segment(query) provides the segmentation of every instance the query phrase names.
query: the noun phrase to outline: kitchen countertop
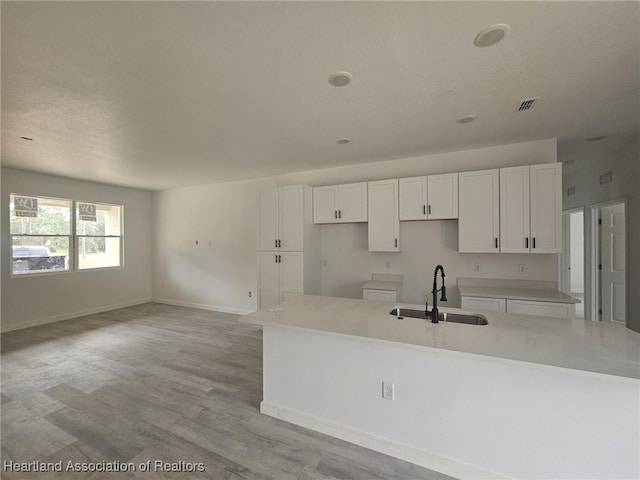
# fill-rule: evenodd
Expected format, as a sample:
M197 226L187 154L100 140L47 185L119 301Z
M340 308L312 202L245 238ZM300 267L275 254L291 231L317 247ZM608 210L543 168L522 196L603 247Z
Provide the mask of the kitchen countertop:
M366 289L380 290L389 291L395 291L399 288L401 284L400 282L390 281L375 280L371 280L363 284L363 288Z
M306 295L284 303L281 308L270 311L259 311L241 318L243 322L266 326L279 326L308 329L334 334L349 335L427 348L434 348L603 374L640 379L640 335L619 324L587 321L579 319L552 318L496 312L483 312L490 325L480 326L442 322L435 324L425 320L406 317L401 320L388 313L397 305L388 302ZM466 312L460 309L441 307L442 312ZM398 304L402 308L421 309L425 306Z
M490 279L472 279L458 278L458 287L461 296L476 297L498 298L561 303L580 303L580 300L573 297L556 289L556 282Z

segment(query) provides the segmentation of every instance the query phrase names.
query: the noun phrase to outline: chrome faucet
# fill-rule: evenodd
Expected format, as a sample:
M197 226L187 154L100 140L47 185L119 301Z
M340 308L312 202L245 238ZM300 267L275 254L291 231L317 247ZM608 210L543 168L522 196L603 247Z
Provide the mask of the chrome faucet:
M434 271L434 275L433 286L432 290L433 306L431 312L426 311L431 314L432 323L439 323L438 315L437 299L437 293L441 291L441 296L440 301L445 302L447 301L446 294L446 289L444 281L445 275L444 269L441 265L437 265ZM439 290L437 287L437 277L438 271L440 271L442 280L442 286Z

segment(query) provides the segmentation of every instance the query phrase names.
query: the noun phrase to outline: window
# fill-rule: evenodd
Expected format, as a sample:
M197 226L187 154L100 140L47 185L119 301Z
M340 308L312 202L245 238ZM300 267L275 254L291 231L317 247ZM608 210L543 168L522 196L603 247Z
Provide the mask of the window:
M37 272L69 269L69 260L71 240L71 210L72 204L70 200L50 198L21 196L11 194L10 199L10 230L12 250L12 270L14 274L25 274Z
M10 228L13 263L12 274L20 275L38 272L68 271L72 269L83 270L118 267L122 266L122 227L123 205L115 205L91 203L61 199L10 194Z
M122 205L95 204L76 202L76 231L78 254L78 269L87 269L117 267L121 266L121 245Z

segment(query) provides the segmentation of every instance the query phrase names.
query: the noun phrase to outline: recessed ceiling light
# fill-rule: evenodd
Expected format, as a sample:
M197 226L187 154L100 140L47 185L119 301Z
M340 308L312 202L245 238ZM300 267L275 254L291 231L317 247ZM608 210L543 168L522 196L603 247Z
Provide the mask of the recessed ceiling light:
M345 137L343 137L338 139L335 141L339 144L347 144L351 142L352 141L351 138Z
M589 142L593 142L601 140L607 137L603 136L593 136L595 137L590 137L586 139Z
M478 47L487 47L492 46L496 44L506 37L510 30L509 26L505 24L495 24L481 30L476 36L474 40L474 44Z
M33 141L33 138L28 137L24 136L21 136L20 138L27 141Z
M474 121L475 117L475 115L467 115L460 118L456 119L456 123L461 124L466 124L471 122Z
M332 74L328 79L329 83L333 86L340 87L348 85L354 79L351 73L343 71L339 71Z

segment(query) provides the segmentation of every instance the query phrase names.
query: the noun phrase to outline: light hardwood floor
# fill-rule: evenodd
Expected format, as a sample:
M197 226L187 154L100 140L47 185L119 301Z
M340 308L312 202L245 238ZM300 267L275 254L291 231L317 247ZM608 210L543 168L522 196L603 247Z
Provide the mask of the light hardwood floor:
M262 334L260 328L240 323L235 315L151 303L134 307L2 334L1 444L3 479L106 479L115 478L327 480L334 479L372 480L383 479L411 480L452 478L261 414L258 407L262 396ZM66 470L68 462L92 464L134 463L137 471L121 474L96 472L28 473L7 472L4 466L8 462L62 462ZM149 461L204 463L205 472L140 472L139 464Z

